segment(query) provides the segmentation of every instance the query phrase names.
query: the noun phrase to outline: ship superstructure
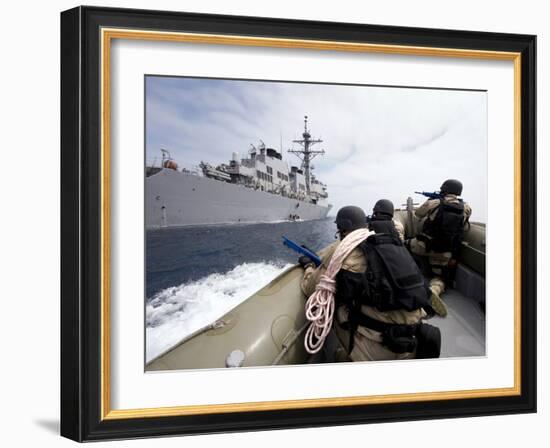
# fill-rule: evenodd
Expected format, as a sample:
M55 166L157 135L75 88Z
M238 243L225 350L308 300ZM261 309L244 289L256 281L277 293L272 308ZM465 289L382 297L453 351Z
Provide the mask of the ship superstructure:
M234 151L231 160L215 167L201 160L197 171L193 172L186 169L178 171L178 166L165 149L160 168L148 167L146 183L146 227L156 227L243 222L265 222L285 220L307 220L325 218L331 207L328 203L327 186L314 176L311 161L316 155L324 154L324 150L313 150L312 146L323 141L319 139L312 139L308 129L308 117L305 116L302 139L292 141L300 145L298 149L289 149L288 152L301 158L301 166L289 166L282 156L282 152L266 146L263 141L250 147L246 158L242 158Z

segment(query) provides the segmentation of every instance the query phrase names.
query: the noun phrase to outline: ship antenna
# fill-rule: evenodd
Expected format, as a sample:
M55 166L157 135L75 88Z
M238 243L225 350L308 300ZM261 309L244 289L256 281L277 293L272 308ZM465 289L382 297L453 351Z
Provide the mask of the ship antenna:
M166 161L170 161L172 160L171 155L169 151L163 148L161 148L162 159L161 162L161 166L164 167L164 162Z
M301 145L302 149L289 149L288 152L296 155L302 162L302 166L304 167L306 184L306 191L309 196L310 192L310 187L311 169L314 169L310 164L311 160L318 155L326 153L323 149L319 150L311 150L311 146L315 144L324 142L320 139L312 139L307 127L308 121L308 116L304 115L304 130L301 140L293 140L293 142Z

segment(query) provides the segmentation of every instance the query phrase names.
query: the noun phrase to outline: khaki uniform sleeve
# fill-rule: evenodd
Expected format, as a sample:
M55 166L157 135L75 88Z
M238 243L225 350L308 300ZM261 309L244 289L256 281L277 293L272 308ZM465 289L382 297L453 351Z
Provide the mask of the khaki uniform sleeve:
M357 247L347 256L342 265L342 269L355 273L362 273L366 271L366 260L363 254L362 250Z
M402 242L405 238L405 233L403 224L401 222L394 219L393 222L396 230Z
M465 221L467 221L470 217L472 213L472 210L469 204L468 203L464 203L464 213Z
M303 277L300 285L303 293L308 297L315 291L315 288L318 283L321 276L325 273L326 269L322 264L318 267L310 266L305 269Z
M414 211L416 216L417 217L421 219L429 215L431 211L433 211L439 204L439 199L430 199L426 201Z
M339 243L338 241L323 249L318 254L323 262L318 267L312 266L307 267L304 271L304 274L300 285L303 293L308 297L315 291L315 288L318 283L321 276L325 273L331 258Z
M318 252L318 254L321 259L323 264L327 267L334 252L339 244L339 241L335 241L335 242L325 247Z

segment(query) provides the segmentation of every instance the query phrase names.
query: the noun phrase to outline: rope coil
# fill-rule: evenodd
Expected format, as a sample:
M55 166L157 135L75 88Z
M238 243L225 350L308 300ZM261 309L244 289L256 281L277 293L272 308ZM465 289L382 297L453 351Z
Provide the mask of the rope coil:
M305 311L306 319L311 322L305 335L304 342L306 351L311 354L317 353L322 347L326 338L331 330L335 308L335 304L334 295L336 291L336 276L340 270L344 261L351 252L362 242L373 233L367 229L358 229L347 235L340 243L334 252L326 271L321 277L313 293L307 300Z

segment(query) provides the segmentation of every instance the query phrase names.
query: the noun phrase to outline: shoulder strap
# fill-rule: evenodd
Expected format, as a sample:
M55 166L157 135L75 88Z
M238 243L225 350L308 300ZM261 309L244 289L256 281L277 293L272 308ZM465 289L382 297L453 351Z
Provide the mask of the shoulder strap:
M462 199L459 199L457 203L448 201L443 201L442 206L443 204L444 210L445 211L446 211L457 214L464 213L464 204Z

